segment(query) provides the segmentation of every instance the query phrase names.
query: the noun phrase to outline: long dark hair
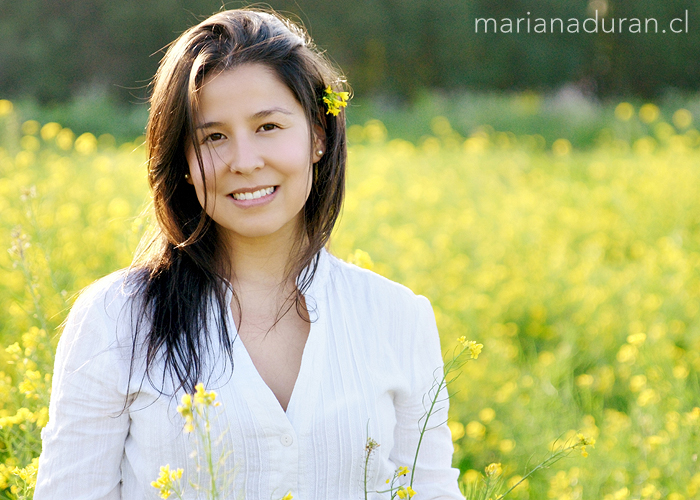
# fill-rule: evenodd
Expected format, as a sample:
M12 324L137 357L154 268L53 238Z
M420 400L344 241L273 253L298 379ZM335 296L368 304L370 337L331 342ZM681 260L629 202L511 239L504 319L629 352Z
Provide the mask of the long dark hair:
M184 177L190 170L185 154L188 145L194 149L204 179L200 148L194 132L197 113L197 94L206 76L248 63L265 64L291 90L305 112L311 134L314 128L321 127L325 134L325 153L315 165L310 193L303 209L303 228L290 259L287 278L297 282L291 303L303 318L303 295L311 283L317 269L319 252L326 245L340 212L344 193L346 155L345 118L343 111L336 116L326 114L322 101L324 89L329 85L337 91L343 90L344 82L327 58L322 55L302 28L274 13L255 10L230 10L218 13L186 31L169 47L153 80L150 113L147 127L148 175L157 225L150 237L145 238L129 273L129 280L136 284L140 304L136 316L135 331L144 333L134 336L134 353L139 345L145 346L147 378L156 387L151 377L154 362L164 362L163 377L172 376L175 391L183 389L189 392L206 376L204 362L211 350L216 336L225 356L232 362L232 337L228 323L227 280L231 275L230 262L222 256L223 240L219 231L199 202L193 188Z

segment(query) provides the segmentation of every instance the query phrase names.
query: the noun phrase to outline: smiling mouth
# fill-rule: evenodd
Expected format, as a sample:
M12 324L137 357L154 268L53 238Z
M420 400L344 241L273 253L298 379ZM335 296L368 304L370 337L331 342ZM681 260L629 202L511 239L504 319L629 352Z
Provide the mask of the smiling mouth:
M276 189L276 186L269 187L250 192L232 193L231 196L236 200L254 200L273 193Z

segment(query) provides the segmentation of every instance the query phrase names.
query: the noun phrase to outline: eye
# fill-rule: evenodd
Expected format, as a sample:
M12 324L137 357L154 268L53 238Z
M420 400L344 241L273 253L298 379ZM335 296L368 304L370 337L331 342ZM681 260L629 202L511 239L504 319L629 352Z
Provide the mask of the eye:
M204 137L204 142L216 142L225 138L224 134L218 133L212 133Z
M273 123L267 123L261 126L260 125L260 130L265 131L270 131L280 127L277 125Z

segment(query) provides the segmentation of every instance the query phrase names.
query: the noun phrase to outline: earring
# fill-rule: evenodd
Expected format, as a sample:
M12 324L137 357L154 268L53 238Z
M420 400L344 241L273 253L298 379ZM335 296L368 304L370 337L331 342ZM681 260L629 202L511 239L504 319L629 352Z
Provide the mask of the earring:
M317 150L317 154L318 156L322 156L324 152L322 149L318 149L320 150Z
M189 180L190 176L188 173L185 173L184 176L185 180Z

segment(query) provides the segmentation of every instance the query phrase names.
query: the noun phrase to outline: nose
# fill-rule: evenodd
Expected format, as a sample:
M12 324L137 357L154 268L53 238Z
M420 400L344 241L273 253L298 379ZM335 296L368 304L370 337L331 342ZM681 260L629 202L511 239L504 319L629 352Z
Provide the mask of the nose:
M247 175L264 166L264 160L258 146L253 138L245 136L239 136L233 143L233 150L230 159L229 168L232 172Z

